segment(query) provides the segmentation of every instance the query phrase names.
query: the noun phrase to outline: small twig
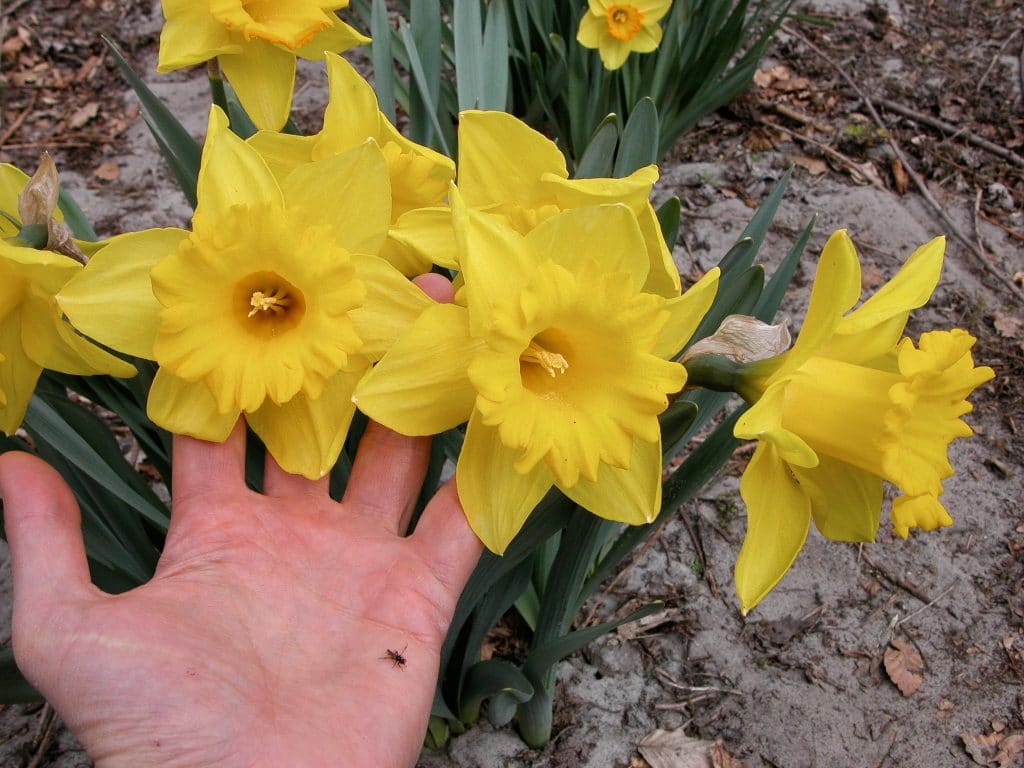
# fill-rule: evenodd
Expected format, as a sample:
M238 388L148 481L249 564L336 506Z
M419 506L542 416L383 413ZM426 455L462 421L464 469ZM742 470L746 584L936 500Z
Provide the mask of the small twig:
M978 81L974 90L975 94L980 93L985 82L998 61L1000 57L1013 39L1021 31L1018 27L1009 34L991 60L990 63Z
M56 724L56 717L52 706L47 703L44 708L40 724L41 736L38 731L35 741L36 748L32 758L25 768L36 768L40 765L53 738Z
M20 127L32 112L38 97L38 93L33 93L28 105L24 111L17 115L0 137L0 146L7 146L7 141Z
M690 537L700 564L704 579L708 585L711 593L713 597L718 598L719 594L717 584L709 569L701 535L699 527L699 517L695 517L696 526L691 524L688 514L684 509L681 514L682 519Z
M6 8L0 10L0 18L6 17L12 15L22 7L28 4L32 0L16 0Z
M655 671L663 680L668 685L673 688L690 693L718 693L743 696L746 695L744 691L728 688L724 688L715 686L690 686L682 683L661 668L656 668Z
M973 209L973 215L972 219L973 231L976 246L981 253L987 257L982 241L981 237L979 224L980 210L982 195L982 190L976 187L976 192Z
M910 108L904 105L886 98L879 98L875 101L885 109L936 129L951 135L946 138L961 137L969 143L987 151L1016 165L1024 167L1024 157L1006 148L987 140L968 130L964 127L958 128L944 121Z
M1008 227L989 216L984 210L979 210L979 216L987 222L1000 229L1012 237L1024 241L1024 234Z
M785 133L802 143L806 143L815 147L849 170L855 177L867 183L871 184L876 188L886 192L884 185L879 180L868 177L857 165L853 160L827 145L812 138L761 117L755 116L756 122L771 128Z
M959 583L959 579L957 579L932 600L907 616L895 622L893 626L894 630L904 623L915 617L924 611L930 608L936 603L952 591Z
M1014 284L1011 279L999 272L996 268L952 220L931 193L923 179L912 166L891 132L879 115L872 101L845 69L801 33L784 24L783 29L804 44L836 70L858 96L871 115L877 126L884 131L889 145L922 196L933 209L940 220L952 235L962 243L984 269L1020 301L1024 302L1024 292Z
M892 584L902 589L923 603L930 604L935 601L915 585L911 584L870 559L865 550L864 547L860 547L860 556L870 567L876 571Z

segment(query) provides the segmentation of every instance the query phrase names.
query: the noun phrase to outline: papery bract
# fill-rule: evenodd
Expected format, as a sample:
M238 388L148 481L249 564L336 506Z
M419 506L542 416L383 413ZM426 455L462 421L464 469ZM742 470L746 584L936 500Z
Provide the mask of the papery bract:
M386 161L390 180L392 229L403 228L403 216L421 208L441 205L447 196L448 186L455 176L455 165L449 158L403 137L380 111L374 90L349 63L339 56L328 53L325 60L329 85L329 100L325 111L323 129L311 137L260 131L248 141L264 158L277 177L281 179L300 165L344 153L372 138L380 146ZM414 275L429 271L431 262L406 248L401 248L389 237L382 246L381 255L405 274Z
M246 111L259 129L280 130L289 116L296 69L295 56L314 60L322 58L324 50L340 52L370 40L340 20L333 11L349 6L346 0L162 0L165 23L161 33L157 71L167 72L216 58Z
M748 511L747 534L736 564L736 586L744 612L756 605L784 575L802 547L812 518L820 532L832 540L872 541L879 525L884 480L893 483L903 495L894 502L892 515L895 532L905 537L912 526L930 530L952 522L939 500L943 479L954 473L946 454L951 440L973 434L960 417L972 410L965 397L994 375L989 367L975 367L971 353L974 339L961 329L923 333L918 345L901 336L911 310L924 305L934 289L941 270L944 242L940 237L917 249L891 281L851 312L860 295L860 268L855 249L842 229L831 236L820 259L806 319L794 347L781 356L750 365L741 391L755 403L734 428L737 437L759 441L741 481L741 492Z
M351 394L356 382L401 331L430 303L425 295L375 254L383 242L389 221L390 197L384 157L372 139L347 153L298 168L279 184L258 154L228 130L226 115L213 109L198 182L198 202L191 232L172 228L122 235L96 254L83 274L60 293L61 306L87 333L113 347L160 363L147 404L150 419L171 431L211 441L224 441L241 412L283 469L312 478L323 476L337 459L353 413Z
M632 210L638 220L649 265L644 290L668 297L677 296L680 290L679 277L649 198L653 184L658 178L657 166L652 165L639 169L626 178L569 179L565 158L554 143L516 118L503 112L470 110L461 113L459 128L458 187L465 205L501 219L524 236L547 219L561 211L604 204L623 203ZM446 208L425 208L407 217L403 227L391 235L423 258L446 267L457 268L450 209Z
M73 375L107 374L121 377L135 375L134 367L103 350L81 337L63 317L54 295L83 268L82 264L62 254L18 245L6 239L17 236L19 229L9 218L0 215L0 430L9 435L14 433L23 420L29 401L44 368ZM17 215L19 194L29 180L28 176L12 166L0 164L0 211L13 218Z
M588 10L580 20L576 41L585 47L597 49L604 67L609 70L619 69L631 53L648 53L654 51L662 40L662 30L658 22L668 12L672 0L589 0Z
M459 496L473 530L492 551L503 552L537 503L553 485L597 516L633 524L649 523L660 510L662 458L658 416L668 405L667 395L681 390L687 376L682 366L668 360L689 339L714 297L718 274L715 269L684 295L670 299L644 290L650 268L636 216L626 205L595 206L554 213L524 235L497 217L471 209L453 189L454 222L467 306L439 306L428 309L356 390L357 405L372 418L407 435L432 434L470 421L456 473Z

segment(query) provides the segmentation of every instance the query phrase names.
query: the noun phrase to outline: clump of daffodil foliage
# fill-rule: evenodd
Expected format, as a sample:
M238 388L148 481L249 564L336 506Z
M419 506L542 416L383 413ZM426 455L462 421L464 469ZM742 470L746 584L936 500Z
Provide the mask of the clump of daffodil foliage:
M63 196L48 157L33 180L9 165L0 168L0 430L10 437L24 424L33 444L59 465L82 500L87 545L99 578L116 590L145 579L155 562L145 525L166 529L166 510L121 457L105 426L66 400L69 387L118 414L169 480L168 432L223 442L240 418L282 469L344 486L354 449L349 429L371 418L407 436L435 436L426 497L449 463L468 523L489 550L470 581L443 651L432 742L478 717L481 701L490 700L492 721L508 723L517 712L524 739L539 746L550 736L554 662L597 634L569 631L576 609L648 529L673 513L744 439L757 442L740 484L748 524L734 573L740 611L760 603L791 567L813 523L829 540L871 541L882 523L886 482L898 491L888 514L898 536L953 523L941 499L951 441L968 435L969 395L994 375L972 359L973 338L963 329L928 330L915 340L903 335L910 313L928 301L940 278L944 243L940 237L918 248L889 283L860 303L860 265L849 235L833 233L821 254L806 317L794 344L782 326L769 326L811 227L767 286L753 260L784 186L718 267L685 286L671 251L679 219L678 201L652 206L661 136L654 110L612 140L592 127L606 118L605 102L581 99L607 83L589 60L621 73L627 108L637 106L647 74L660 99L679 93L666 57L711 43L687 41L684 22L701 13L707 30L737 27L733 4L651 0L491 4L478 42L502 43L511 60L456 57L458 132L442 127L419 44L430 34L391 36L383 1L354 0L358 15L372 14L378 45L403 40L403 64L415 71L408 124L432 126L417 142L395 129L393 99L379 99L365 79L336 52L368 40L333 13L346 2L166 2L159 63L161 71L217 59L243 110L215 90L202 149L140 83L155 134L178 180L193 179L196 204L190 228L149 229L97 241L80 211ZM509 71L544 52L573 65L534 73L539 92L560 87L573 108L546 121L559 143L502 108L539 114L509 82ZM324 59L329 95L321 129L309 137L280 131L288 119L297 57ZM523 665L478 658L484 633L513 603L534 634ZM107 514L132 515L146 550L117 549L89 532L109 529ZM453 280L454 302L439 305L409 279L432 270ZM698 448L683 448L724 406L709 390L732 392L738 405ZM473 51L473 15L454 14L456 52ZM789 3L760 3L761 46ZM582 43L566 54L564 39L537 40L546 23ZM678 129L699 111L661 114ZM390 53L377 73L378 94L390 78ZM506 84L489 96L479 89L490 78ZM1 447L32 449L14 437ZM242 130L244 112L259 131Z

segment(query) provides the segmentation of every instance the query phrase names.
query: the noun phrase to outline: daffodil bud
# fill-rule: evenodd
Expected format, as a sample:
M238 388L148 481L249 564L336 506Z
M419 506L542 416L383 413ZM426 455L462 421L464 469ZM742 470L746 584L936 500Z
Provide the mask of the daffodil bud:
M692 345L680 358L688 373L688 387L738 393L750 402L756 400L759 389L756 383L764 366L754 364L779 356L789 348L791 340L787 324L769 325L753 317L742 315L732 315L725 318L716 332Z
M58 205L60 190L59 174L53 161L48 153L44 152L41 158L39 167L18 196L18 209L22 222L22 228L17 237L26 246L44 250L50 250L70 257L85 265L88 259L74 241L71 232L65 224L53 217ZM45 241L40 237L36 225L45 227L46 236ZM35 244L41 240L41 244Z

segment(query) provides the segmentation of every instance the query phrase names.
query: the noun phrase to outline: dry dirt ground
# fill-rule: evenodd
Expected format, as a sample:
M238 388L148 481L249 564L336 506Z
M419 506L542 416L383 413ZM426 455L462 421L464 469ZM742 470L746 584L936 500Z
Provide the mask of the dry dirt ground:
M817 230L783 309L799 322L813 275L813 256L833 229L848 227L863 258L865 289L877 288L917 245L942 232L949 237L946 271L931 305L912 320L910 333L961 325L979 337L975 355L998 375L974 397L976 438L955 444L952 455L958 473L947 482L944 498L957 524L949 529L900 541L885 527L875 543L861 547L833 544L812 533L804 552L775 592L745 620L737 610L730 573L746 525L737 482L749 453L740 452L711 486L657 535L579 618L604 619L635 603L661 598L669 608L658 624L609 636L560 665L554 739L541 752L527 750L511 729L495 730L485 723L452 740L445 753L422 755L422 768L553 767L622 768L647 765L636 748L656 728L722 744L713 765L758 768L1024 766L1024 452L1018 432L1024 425L1024 314L1019 293L1024 271L1024 6L1019 0L896 0L873 4L848 0L817 0L805 8L824 24L792 23L774 44L749 95L702 123L666 161L658 195L678 194L684 202L683 225L675 253L683 275L691 278L715 264L786 166L797 170L763 254L770 268L813 213L819 215ZM51 150L79 202L104 234L159 225L186 225L188 214L137 117L135 104L94 33L109 32L198 135L206 108L206 87L198 73L160 77L152 73L160 17L156 4L123 0L36 0L3 6L0 159L31 169L43 148ZM57 726L46 737L47 709L12 705L0 712L0 766L90 766L71 735ZM299 97L299 122L314 130L324 81L313 68ZM674 761L662 763L648 750L650 765L712 766L704 747L674 744ZM0 603L9 611L9 581L2 581Z

